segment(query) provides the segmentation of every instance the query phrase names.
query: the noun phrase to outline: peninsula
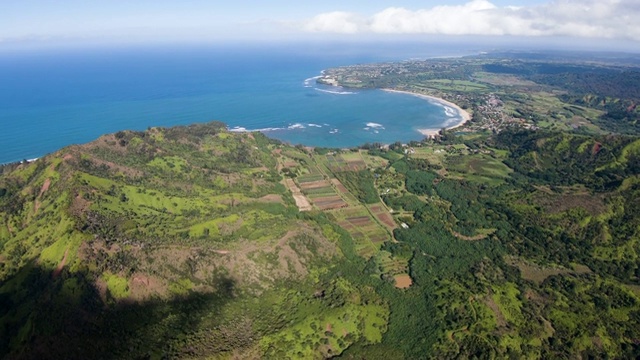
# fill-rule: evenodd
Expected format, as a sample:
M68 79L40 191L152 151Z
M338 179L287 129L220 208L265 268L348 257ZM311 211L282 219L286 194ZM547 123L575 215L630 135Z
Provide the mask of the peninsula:
M584 53L578 62L574 55L559 53L540 54L516 53L501 54L497 53L459 58L442 58L399 62L355 65L328 69L316 81L323 84L348 88L366 88L402 91L430 97L434 101L447 101L449 107L455 104L460 107L455 107L465 120L457 129L462 131L499 132L509 128L530 129L544 129L592 133L615 132L638 134L640 130L636 125L640 118L640 111L636 105L640 94L634 79L640 81L640 69L635 61L626 59L614 60L604 55Z

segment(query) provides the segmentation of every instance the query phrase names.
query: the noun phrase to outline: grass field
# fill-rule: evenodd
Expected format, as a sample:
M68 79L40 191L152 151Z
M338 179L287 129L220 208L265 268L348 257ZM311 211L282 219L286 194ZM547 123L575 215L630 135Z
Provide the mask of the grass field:
M547 128L561 130L572 130L578 127L583 127L594 133L600 130L592 121L602 115L602 111L590 108L567 104L561 101L555 94L540 91L528 93L526 100L512 99L506 93L504 105L505 111L519 117L528 117L528 114L535 114L542 119L536 122L536 125L542 128Z
M316 313L307 315L304 320L278 333L264 337L261 341L261 346L266 354L279 358L301 358L310 359L317 358L319 354L324 357L332 357L340 354L355 341L361 340L369 344L378 343L382 340L382 335L386 328L389 310L379 305L371 305L359 306L350 304L336 309L327 310L319 309Z

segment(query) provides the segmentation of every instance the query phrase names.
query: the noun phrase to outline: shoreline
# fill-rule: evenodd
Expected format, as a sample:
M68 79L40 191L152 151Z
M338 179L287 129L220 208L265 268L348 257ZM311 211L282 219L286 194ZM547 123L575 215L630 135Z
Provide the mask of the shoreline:
M390 89L381 89L381 90L389 92L404 94L415 96L426 100L435 103L454 109L457 112L461 119L461 121L454 125L445 128L449 130L463 126L466 123L471 120L471 115L466 111L456 104L444 99L433 96L422 94L417 93L409 91ZM441 128L436 129L430 128L426 128L424 129L417 129L421 134L428 137L432 137L438 134Z

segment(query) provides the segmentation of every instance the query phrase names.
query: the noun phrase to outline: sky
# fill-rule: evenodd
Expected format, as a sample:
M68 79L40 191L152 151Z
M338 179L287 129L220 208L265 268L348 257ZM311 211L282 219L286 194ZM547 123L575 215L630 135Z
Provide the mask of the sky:
M9 0L0 2L0 47L26 43L35 44L83 43L88 44L140 42L215 42L332 39L364 39L450 37L472 36L489 39L512 37L520 39L574 39L579 42L599 44L616 43L633 52L640 52L640 0L463 0L459 1L429 0L339 0L269 0L234 0L230 1L206 0Z

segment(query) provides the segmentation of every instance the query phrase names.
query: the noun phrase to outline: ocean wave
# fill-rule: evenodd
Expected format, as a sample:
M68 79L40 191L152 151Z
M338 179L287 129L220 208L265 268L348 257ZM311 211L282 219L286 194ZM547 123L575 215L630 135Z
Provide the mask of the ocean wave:
M322 75L317 76L313 77L304 80L304 86L307 87L312 87L314 83L315 85L315 80L322 77Z
M274 131L291 130L304 129L307 127L303 124L299 123L289 124L287 127L270 127L266 128L248 129L244 127L240 126L236 126L232 128L228 128L228 132L244 133L242 132L265 132ZM307 124L307 126L316 127L323 127L315 124Z
M442 126L442 127L447 128L458 125L460 123L463 121L461 118L457 117L453 118L450 118L446 120L445 121Z
M451 117L453 117L457 115L457 114L456 110L450 107L446 106L444 106L446 116Z
M286 130L286 128L281 128L275 127L269 128L249 129L248 129L244 127L237 126L232 128L228 129L229 132L243 133L244 132L265 132L281 130Z
M334 134L339 132L340 131L336 128L337 129L331 129L333 130L329 131L330 134Z
M325 89L315 88L315 90L322 92L333 94L344 95L350 95L357 94L356 92L342 91L327 90Z
M369 123L366 123L366 126L370 128L379 129L385 129L383 125L378 123L371 122L367 122Z

